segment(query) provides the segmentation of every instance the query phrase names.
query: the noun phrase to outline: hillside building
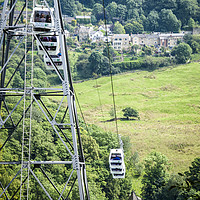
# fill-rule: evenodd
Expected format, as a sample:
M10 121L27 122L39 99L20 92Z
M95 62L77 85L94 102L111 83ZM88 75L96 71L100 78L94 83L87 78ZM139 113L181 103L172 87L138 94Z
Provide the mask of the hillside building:
M173 33L171 34L160 34L159 36L160 42L160 46L172 48L178 44L178 42L182 42L183 40L183 36L186 34L182 33Z
M112 45L112 47L116 50L120 50L120 51L124 49L126 50L130 48L129 41L130 43L130 38L129 34L114 34L112 37L111 41Z

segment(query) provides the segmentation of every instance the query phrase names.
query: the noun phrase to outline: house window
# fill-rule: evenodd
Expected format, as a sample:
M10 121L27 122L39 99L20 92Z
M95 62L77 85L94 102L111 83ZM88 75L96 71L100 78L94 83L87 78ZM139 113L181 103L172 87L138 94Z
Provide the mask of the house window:
M123 39L119 38L120 41Z
M127 40L127 38L124 39Z
M118 38L115 38L115 42L117 39Z

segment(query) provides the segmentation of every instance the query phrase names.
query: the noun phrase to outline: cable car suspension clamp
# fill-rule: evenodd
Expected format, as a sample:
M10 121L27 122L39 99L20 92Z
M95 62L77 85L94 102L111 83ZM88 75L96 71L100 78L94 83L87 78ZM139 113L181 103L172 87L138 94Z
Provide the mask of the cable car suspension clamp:
M72 159L73 169L75 170L79 170L79 161L77 155L73 155Z
M63 88L63 92L65 96L69 95L69 91L68 87L69 89L68 82L67 81L63 81L62 84Z

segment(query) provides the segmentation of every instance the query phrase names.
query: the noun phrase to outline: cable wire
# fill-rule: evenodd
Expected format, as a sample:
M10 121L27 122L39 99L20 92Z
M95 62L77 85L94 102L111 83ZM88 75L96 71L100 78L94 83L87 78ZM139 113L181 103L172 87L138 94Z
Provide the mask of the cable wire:
M110 54L110 48L109 50L110 44L109 46L108 36L107 23L106 16L105 1L103 0L103 8L104 20L105 30L106 30L105 32L107 40L106 42L107 52L108 57L109 61L110 75L111 86L112 92L113 107L114 111L114 118L115 122L116 130L117 135L119 144L120 144L120 140L118 126L117 118L116 105L115 99L114 86L113 80L112 69Z

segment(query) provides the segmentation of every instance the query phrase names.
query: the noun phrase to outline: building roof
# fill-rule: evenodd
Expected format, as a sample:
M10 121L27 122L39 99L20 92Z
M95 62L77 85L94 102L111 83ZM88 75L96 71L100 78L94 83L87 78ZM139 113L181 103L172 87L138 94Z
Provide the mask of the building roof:
M91 19L91 17L89 16L77 16L74 18L79 19Z
M124 38L129 37L129 34L115 34L112 36L116 38L117 37Z

